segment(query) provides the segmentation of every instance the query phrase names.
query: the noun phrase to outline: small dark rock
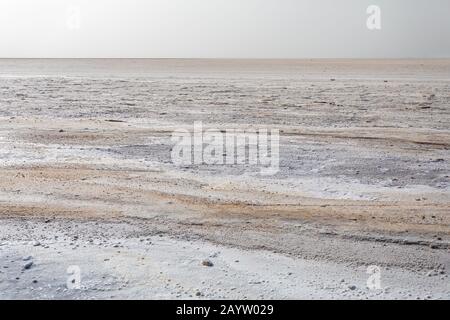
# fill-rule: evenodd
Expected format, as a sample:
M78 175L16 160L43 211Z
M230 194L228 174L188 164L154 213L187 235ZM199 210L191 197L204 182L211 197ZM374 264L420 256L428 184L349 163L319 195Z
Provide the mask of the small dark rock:
M202 261L202 265L204 266L211 267L215 265L208 259L206 259Z

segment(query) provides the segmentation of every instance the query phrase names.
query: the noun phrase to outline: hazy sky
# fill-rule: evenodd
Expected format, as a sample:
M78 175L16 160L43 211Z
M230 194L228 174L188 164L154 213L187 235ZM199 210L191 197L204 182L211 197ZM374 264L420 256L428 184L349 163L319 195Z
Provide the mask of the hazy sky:
M284 58L335 57L450 57L450 0L0 0L0 57L181 57ZM378 5L381 10L381 30L369 30L365 24L369 15L365 12L369 5Z

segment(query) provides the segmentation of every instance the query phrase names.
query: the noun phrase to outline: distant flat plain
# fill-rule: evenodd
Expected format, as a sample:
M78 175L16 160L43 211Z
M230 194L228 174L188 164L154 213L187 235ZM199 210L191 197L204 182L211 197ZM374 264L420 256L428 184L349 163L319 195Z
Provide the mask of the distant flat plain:
M450 267L450 60L237 60L109 59L0 59L0 253L0 298L310 298L394 298L403 299L450 298L447 272ZM195 121L202 121L204 128L272 128L280 130L280 171L274 176L263 177L250 165L213 166L199 165L176 167L170 159L172 131L181 128L191 129ZM78 264L85 273L81 290L67 290L65 267ZM383 288L375 291L366 287L366 267L376 264L382 270ZM23 256L31 255L35 266L23 272ZM214 267L203 267L202 259L211 259Z

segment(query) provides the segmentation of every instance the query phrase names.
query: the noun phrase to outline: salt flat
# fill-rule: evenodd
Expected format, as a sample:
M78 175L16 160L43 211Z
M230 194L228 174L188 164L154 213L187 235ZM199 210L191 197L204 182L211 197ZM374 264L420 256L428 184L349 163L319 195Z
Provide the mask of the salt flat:
M0 66L0 298L203 298L446 298L450 297L448 273L450 266L450 151L450 60L64 60L2 60ZM171 133L179 128L191 129L195 121L201 121L206 129L228 129L274 128L280 131L280 171L272 176L261 176L252 165L207 165L175 166L171 160ZM373 265L380 267L382 288L373 291L366 287L367 267ZM81 290L67 290L67 267L80 266L82 277ZM33 267L23 271L23 256L32 255ZM210 259L215 266L203 267L203 259Z

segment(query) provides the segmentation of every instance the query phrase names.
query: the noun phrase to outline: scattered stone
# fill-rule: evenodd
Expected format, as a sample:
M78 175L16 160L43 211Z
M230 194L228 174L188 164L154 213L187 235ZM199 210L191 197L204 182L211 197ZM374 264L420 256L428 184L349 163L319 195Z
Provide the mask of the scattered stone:
M211 267L215 265L208 259L206 259L202 261L202 265L204 266Z
M430 270L432 271L427 272L426 276L429 277L436 276L436 272L434 270Z
M33 266L33 262L31 261L30 261L26 263L23 267L24 270L28 270L29 269Z
M215 258L218 257L219 253L220 255L220 252L216 252L210 255L211 258Z
M350 285L347 287L351 290L356 290L356 286L354 285Z

